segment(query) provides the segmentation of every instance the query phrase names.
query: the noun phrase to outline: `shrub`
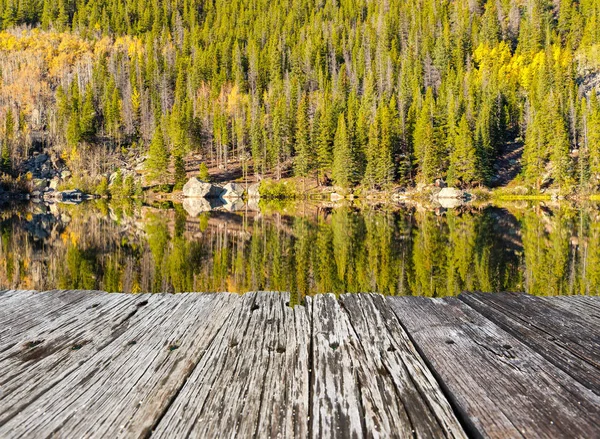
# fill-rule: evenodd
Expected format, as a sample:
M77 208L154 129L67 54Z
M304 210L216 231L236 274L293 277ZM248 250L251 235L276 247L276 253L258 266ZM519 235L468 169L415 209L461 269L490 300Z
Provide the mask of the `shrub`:
M264 199L277 199L296 198L297 194L296 190L291 185L286 182L277 182L270 180L263 180L260 185L260 197Z

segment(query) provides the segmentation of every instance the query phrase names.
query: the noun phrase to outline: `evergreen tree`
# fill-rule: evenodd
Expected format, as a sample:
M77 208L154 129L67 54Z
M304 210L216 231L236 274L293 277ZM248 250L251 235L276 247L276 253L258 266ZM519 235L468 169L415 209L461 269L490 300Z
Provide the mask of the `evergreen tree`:
M562 187L572 182L572 175L571 162L569 154L570 144L568 133L565 122L556 105L550 102L554 109L551 113L551 130L549 133L550 137L548 142L552 149L551 151L552 175L554 181Z
M317 153L317 159L318 177L323 180L327 171L331 169L333 158L332 154L335 132L335 125L334 112L330 105L324 105L320 114L320 118L318 124Z
M82 107L81 114L79 121L81 138L84 140L89 142L93 140L96 134L96 116L94 104L93 99L93 91L90 85L86 90L85 99Z
M377 117L369 127L367 147L366 148L366 165L365 174L363 179L363 183L373 188L379 181L378 176L378 163L380 139L379 118Z
M294 168L296 176L307 177L314 166L314 150L310 138L310 131L308 115L308 104L306 95L303 95L300 101L297 115L295 140L296 150L296 154L294 162Z
M185 167L185 163L181 155L178 154L174 156L174 172L175 184L174 189L177 190L181 190L187 181L187 175Z
M1 144L0 165L0 173L10 174L12 172L11 157L10 148L7 140L5 139Z
M397 136L395 126L395 122L389 108L385 103L381 103L378 113L380 132L380 139L377 157L377 179L380 185L385 185L389 184L393 181L395 172L393 158L393 154L395 147Z
M343 112L339 117L334 141L333 154L332 176L335 184L345 188L350 187L355 181L355 164L353 158L352 151L346 121Z
M418 180L425 182L430 182L436 177L440 175L440 166L441 156L438 145L439 141L435 137L433 112L434 108L433 94L430 87L427 91L426 98L419 112L414 129L413 140L413 145L415 157L415 161L419 168L418 173Z
M15 120L13 111L11 107L9 107L6 113L5 118L5 127L4 132L6 143L10 148L15 135Z
M584 137L585 143L589 152L590 172L596 179L600 181L600 105L596 93L592 93L588 101L586 123Z
M199 173L198 177L201 181L206 182L210 182L211 180L207 165L203 162L202 162L199 167Z
M457 127L454 129L450 161L450 165L448 173L448 182L452 185L458 185L463 184L470 185L480 181L479 169L476 157L476 150L474 140L466 116L463 114Z
M160 125L157 125L154 132L151 144L150 145L146 162L146 169L148 172L148 176L149 180L157 181L162 184L166 183L168 178L169 152L166 146L162 130Z

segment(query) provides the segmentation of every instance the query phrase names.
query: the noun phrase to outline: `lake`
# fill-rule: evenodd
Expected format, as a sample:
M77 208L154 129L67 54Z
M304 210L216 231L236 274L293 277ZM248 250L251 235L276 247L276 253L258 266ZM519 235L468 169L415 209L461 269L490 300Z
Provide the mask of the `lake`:
M420 206L337 207L309 204L263 204L257 209L244 206L237 212L214 211L191 216L178 204L151 206L128 202L114 203L99 200L76 205L59 204L50 206L30 204L4 206L0 210L0 287L14 289L93 289L130 292L231 291L271 290L290 291L295 301L301 301L302 296L325 292L378 292L388 295L448 296L465 291L524 291L537 295L596 294L600 291L600 206L593 204L577 207L536 202L514 202L499 206L464 207L448 210L427 208Z

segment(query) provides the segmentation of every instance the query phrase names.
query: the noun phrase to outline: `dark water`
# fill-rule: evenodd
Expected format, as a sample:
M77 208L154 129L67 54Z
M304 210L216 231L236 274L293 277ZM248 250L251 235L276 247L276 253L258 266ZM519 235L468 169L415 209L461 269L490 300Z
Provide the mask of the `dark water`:
M304 204L292 206L262 206L259 211L247 209L236 212L209 212L192 218L180 205L160 207L100 202L91 202L81 205L27 205L3 207L0 211L0 287L26 289L95 289L126 292L283 290L292 292L295 298L321 292L356 292L375 291L390 295L447 296L466 290L495 291L526 291L535 295L596 294L600 291L600 208L595 205L581 207L520 203L498 207L494 206L437 211L420 207L334 208Z

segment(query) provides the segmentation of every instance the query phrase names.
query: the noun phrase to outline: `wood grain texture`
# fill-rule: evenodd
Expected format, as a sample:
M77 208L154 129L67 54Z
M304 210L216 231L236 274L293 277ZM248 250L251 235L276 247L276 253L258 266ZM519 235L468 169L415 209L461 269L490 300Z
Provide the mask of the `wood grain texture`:
M356 339L357 349L350 351L358 353L352 359L365 417L365 437L377 431L382 437L418 437L423 438L466 437L463 430L435 379L421 358L383 296L347 294L340 297L341 310L345 313L351 326L350 336Z
M573 310L560 305L555 301L549 301L544 298L512 293L495 293L461 294L460 299L516 338L543 356L546 360L555 365L579 382L600 395L600 326Z
M0 352L15 344L12 335L23 333L39 325L43 325L63 315L72 314L72 310L84 303L94 304L96 299L106 297L107 294L93 291L75 290L61 290L44 292L26 291L13 294L6 298L2 298L0 310Z
M2 401L0 408L0 425L4 424L35 400L64 380L68 380L70 375L79 368L90 358L116 338L123 329L132 322L128 317L135 313L144 299L142 296L108 295L95 299L93 306L86 302L70 308L72 312L63 314L19 334L14 334L11 339L14 345L0 353L0 394ZM120 322L115 325L110 322Z
M463 420L473 434L489 437L589 438L597 435L600 422L600 398L533 350L491 322L457 298L435 299L433 298L387 298L395 312L443 385Z
M229 294L215 295L184 294L180 295L152 295L145 306L133 316L124 331L85 362L65 379L53 386L52 390L41 395L0 427L0 437L35 437L53 434L60 437L141 437L148 434L185 381L206 346L232 309L231 304L238 297Z
M555 306L577 315L578 320L581 319L587 320L593 324L600 325L600 296L555 296L551 297L543 297L544 300L551 303Z
M334 296L322 295L306 298L303 306L290 307L288 293L263 292L243 294L163 294L129 295L82 291L25 292L0 290L0 437L171 438L249 437L346 438L379 437L460 438L468 435L490 437L595 437L600 419L600 397L591 390L596 388L598 344L597 299L580 297L576 300L507 295L475 295L441 300L413 297L397 298L368 294Z
M309 396L308 389L309 370L308 353L310 338L308 316L303 306L289 307L289 294L260 292L247 294L237 303L234 311L216 336L203 357L154 433L154 437L187 437L194 438L217 437L307 437L308 429L307 421Z

